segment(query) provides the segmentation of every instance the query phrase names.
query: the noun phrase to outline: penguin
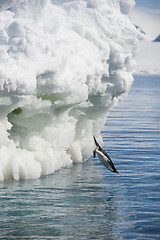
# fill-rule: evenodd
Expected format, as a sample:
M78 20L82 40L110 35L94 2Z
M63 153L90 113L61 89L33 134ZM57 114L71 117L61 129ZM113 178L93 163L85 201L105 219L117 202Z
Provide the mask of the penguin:
M94 151L93 152L93 156L95 159L96 155L96 153L98 157L102 164L112 172L117 173L118 173L118 172L115 167L111 159L107 153L101 148L97 141L95 137L93 136L96 147Z

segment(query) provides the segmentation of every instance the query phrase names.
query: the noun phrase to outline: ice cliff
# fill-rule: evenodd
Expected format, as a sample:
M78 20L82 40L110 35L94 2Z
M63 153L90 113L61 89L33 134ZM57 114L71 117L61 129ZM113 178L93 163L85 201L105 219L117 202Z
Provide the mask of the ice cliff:
M6 0L0 0L0 181L7 179L29 179L38 178L42 175L50 174L62 167L70 166L74 162L80 162L89 158L94 147L93 135L99 137L109 111L119 100L123 96L127 94L133 81L132 73L134 62L134 54L136 46L136 38L137 32L129 16L131 10L135 2L131 0Z

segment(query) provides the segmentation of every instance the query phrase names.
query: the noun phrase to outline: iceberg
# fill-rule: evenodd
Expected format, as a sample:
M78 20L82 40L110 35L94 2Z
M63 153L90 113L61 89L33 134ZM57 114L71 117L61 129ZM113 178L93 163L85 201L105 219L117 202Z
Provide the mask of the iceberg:
M87 160L92 154L94 147L93 135L101 140L100 134L109 111L123 96L127 95L133 81L134 58L137 45L137 31L129 16L135 1L130 0L30 0L0 0L0 7L0 124L0 182L9 179L33 179L38 178L42 175L51 174L63 167L69 167L75 162L81 162Z

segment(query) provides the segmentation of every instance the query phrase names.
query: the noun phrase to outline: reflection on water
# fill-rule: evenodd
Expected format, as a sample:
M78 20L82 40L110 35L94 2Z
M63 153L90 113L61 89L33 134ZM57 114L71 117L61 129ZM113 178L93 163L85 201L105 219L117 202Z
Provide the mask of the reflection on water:
M116 228L116 222L123 221L124 216L119 213L117 202L119 198L118 193L114 188L107 186L100 167L94 166L91 160L81 164L76 164L70 169L63 169L57 172L53 175L36 180L5 183L1 188L1 215L1 238L6 237L9 239L11 236L16 238L23 239L31 237L35 239L42 238L69 239L115 239L117 235Z
M120 229L122 238L130 239L160 239L160 170L160 100L159 96L160 82L160 76L155 76L145 77L141 76L136 78L128 98L112 111L102 134L105 142L105 148L110 150L110 154L117 160L117 168L120 174L118 185L112 175L110 181L121 189L125 188L124 197L124 202L128 209L128 211L122 205L122 211L124 211L125 219L125 225Z
M160 100L159 95L160 77L136 77L133 87L128 97L116 108L111 112L106 125L102 133L104 141L104 148L109 154L114 162L119 174L110 173L96 158L80 164L76 164L71 168L61 170L52 175L43 177L36 180L0 183L0 239L56 239L60 240L69 239L99 239L103 240L128 239L144 240L151 239L160 239L160 167Z

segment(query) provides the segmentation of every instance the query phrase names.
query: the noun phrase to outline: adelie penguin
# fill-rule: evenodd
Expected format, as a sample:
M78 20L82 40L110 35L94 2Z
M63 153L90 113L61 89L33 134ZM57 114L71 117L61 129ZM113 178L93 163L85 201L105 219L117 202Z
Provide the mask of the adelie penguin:
M107 153L101 148L97 141L95 137L93 136L96 147L94 151L93 152L93 156L95 159L96 155L96 153L98 157L102 164L112 172L117 173L118 173L118 172L115 167L111 159Z

